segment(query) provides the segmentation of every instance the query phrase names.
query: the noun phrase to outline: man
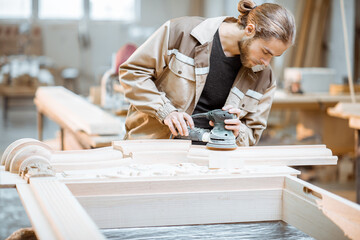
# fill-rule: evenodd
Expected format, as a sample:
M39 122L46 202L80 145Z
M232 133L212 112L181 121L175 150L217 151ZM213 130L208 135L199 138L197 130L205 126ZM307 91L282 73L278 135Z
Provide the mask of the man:
M264 4L257 6L250 0L241 0L238 5L239 18L223 17L205 19L198 17L186 17L168 21L149 38L120 68L120 81L125 90L125 96L131 103L126 120L126 139L160 138L165 139L173 135L188 136L188 127L209 127L209 123L198 120L194 122L190 115L219 108L235 114L239 118L225 121L226 128L233 131L239 146L248 146L257 144L266 125L268 116L271 106L276 85L269 63L273 56L280 56L289 47L293 44L295 37L295 24L293 16L284 8L275 4Z

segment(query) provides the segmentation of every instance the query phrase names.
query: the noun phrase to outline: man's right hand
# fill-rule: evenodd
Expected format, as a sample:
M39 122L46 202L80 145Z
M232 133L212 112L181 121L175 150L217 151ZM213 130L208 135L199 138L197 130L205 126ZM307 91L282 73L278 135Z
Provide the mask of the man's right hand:
M164 123L168 126L171 132L175 137L179 134L182 136L188 136L189 134L188 129L188 125L191 129L194 128L194 123L192 117L188 114L184 112L179 112L173 111L175 112L171 112L164 120Z

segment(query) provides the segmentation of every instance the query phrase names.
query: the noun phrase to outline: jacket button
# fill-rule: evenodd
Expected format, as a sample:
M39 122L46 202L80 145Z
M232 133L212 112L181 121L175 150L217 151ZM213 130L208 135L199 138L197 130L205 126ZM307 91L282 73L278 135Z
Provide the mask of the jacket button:
M178 74L182 74L182 71L180 70L179 69Z
M245 104L242 104L242 107L245 107Z

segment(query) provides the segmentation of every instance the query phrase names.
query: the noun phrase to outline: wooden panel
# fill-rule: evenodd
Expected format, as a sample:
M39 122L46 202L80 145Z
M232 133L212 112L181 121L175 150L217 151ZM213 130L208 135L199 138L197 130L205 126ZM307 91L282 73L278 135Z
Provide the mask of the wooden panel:
M271 221L280 220L282 215L281 210L282 189L271 189L269 190L260 190L216 192L180 193L140 194L111 196L81 197L77 198L82 205L100 228L116 228L129 227L160 226L202 224L240 222L263 221Z
M360 235L360 206L356 204L299 179L292 177L286 177L283 198L283 220L317 239L357 239Z

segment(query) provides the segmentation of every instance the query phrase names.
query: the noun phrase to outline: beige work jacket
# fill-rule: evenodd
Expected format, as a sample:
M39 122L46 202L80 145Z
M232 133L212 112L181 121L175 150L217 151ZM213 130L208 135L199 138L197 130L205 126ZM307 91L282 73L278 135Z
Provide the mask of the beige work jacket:
M198 17L184 17L168 21L157 30L144 44L140 46L126 62L120 66L119 73L120 81L125 91L125 97L131 103L126 120L126 134L125 139L166 139L170 137L171 133L167 125L162 122L171 111L183 111L191 115L201 95L209 71L210 57L212 46L213 37L223 21L236 21L236 18L222 17L205 19ZM240 119L242 123L237 142L238 146L248 146L254 145L258 142L263 131L266 127L267 120L272 103L276 85L270 68L254 73L250 68L242 67L238 73L225 105L230 104L241 109Z

